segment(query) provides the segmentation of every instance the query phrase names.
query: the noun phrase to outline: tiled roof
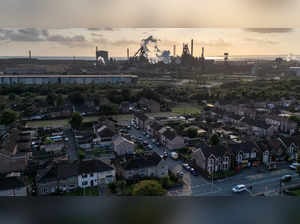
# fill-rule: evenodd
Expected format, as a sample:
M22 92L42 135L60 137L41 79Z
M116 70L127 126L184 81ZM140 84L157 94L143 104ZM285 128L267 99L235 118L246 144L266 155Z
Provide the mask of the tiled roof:
M79 174L85 174L89 173L102 172L109 171L113 170L113 167L110 166L103 162L99 160L84 160L86 161L81 161L79 165Z
M140 155L138 154L131 157L127 158L127 161L121 166L126 170L139 169L148 167L152 167L157 166L162 159L161 158L157 153L153 152L154 153L150 153L147 155Z
M235 153L237 153L241 151L247 153L249 153L253 150L251 149L256 149L256 146L251 142L244 142L246 143L235 144L231 144L227 147Z

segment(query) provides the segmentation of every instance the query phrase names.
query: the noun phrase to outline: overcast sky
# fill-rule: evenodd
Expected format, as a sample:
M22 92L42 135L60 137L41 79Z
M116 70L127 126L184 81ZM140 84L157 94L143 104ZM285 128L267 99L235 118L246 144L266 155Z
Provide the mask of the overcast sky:
M159 44L162 49L172 49L173 43L178 46L177 54L181 51L182 42L189 42L191 38L195 39L196 55L199 55L202 45L206 48L207 56L221 55L228 50L232 55L274 54L286 54L291 53L300 54L300 47L298 43L300 39L300 0L183 0L61 0L10 0L0 2L0 55L5 56L25 55L30 48L35 56L93 56L96 44L101 49L109 50L112 56L126 56L126 47L130 47L132 55L137 49L141 39L151 35L161 40Z

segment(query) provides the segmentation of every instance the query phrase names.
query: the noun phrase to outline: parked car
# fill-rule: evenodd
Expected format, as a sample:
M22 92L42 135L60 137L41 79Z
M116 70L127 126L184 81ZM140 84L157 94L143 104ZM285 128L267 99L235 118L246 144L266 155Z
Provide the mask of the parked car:
M291 168L289 169L296 170L299 165L300 167L300 163L292 163L289 167Z
M194 176L199 176L199 173L198 172L194 170L195 171L191 171L191 174Z
M165 151L163 154L163 155L165 159L168 158L168 152Z
M246 186L242 184L241 184L239 185L238 185L232 188L232 191L235 193L239 193L247 190Z
M184 176L184 173L182 171L178 171L177 174L177 176L182 177Z
M177 160L179 157L178 153L174 152L171 152L170 155L172 159Z
M184 163L183 165L182 163L182 166L184 169L189 171L191 167L190 168L189 164Z
M290 175L285 175L283 176L282 176L280 180L282 181L280 182L290 182L292 180L292 176Z

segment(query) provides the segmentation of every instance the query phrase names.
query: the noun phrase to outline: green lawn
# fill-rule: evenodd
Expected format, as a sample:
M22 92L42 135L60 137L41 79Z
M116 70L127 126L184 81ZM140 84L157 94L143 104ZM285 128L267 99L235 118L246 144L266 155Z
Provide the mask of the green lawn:
M300 196L300 189L297 190L292 191L293 194L294 192L295 196Z
M197 105L186 104L182 104L177 106L173 108L172 107L172 112L178 114L193 114L200 113L202 111L202 107Z

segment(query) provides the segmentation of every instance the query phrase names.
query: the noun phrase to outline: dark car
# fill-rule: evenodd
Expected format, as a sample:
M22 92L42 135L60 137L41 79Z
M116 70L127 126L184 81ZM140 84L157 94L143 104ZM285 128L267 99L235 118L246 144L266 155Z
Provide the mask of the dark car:
M198 172L194 170L195 171L191 171L191 174L194 176L199 176L199 173Z
M283 176L282 176L280 180L282 181L280 182L290 182L292 180L292 176L290 175L285 175Z

